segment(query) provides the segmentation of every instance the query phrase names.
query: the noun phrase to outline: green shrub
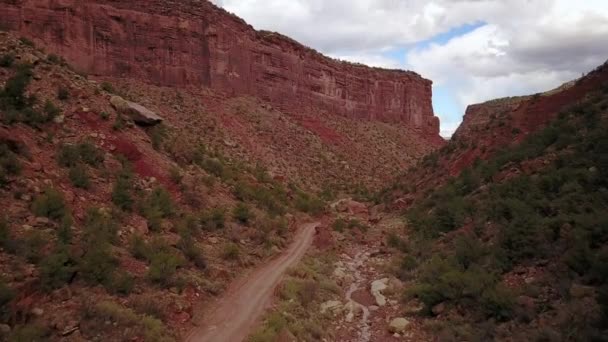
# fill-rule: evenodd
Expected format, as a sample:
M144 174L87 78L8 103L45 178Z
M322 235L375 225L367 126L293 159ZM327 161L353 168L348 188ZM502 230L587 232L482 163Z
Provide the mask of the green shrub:
M27 260L29 262L35 264L39 262L42 259L43 255L42 253L46 245L48 240L48 236L44 235L41 231L35 230L30 230L25 232L24 236L16 241L16 253Z
M50 255L46 256L38 266L40 273L40 282L43 289L50 290L59 288L70 282L76 271L76 264L68 252L67 246L59 245Z
M117 265L117 261L112 254L110 244L102 241L102 242L88 244L84 255L79 262L79 275L86 281L91 284L109 284L113 279L113 273Z
M513 315L513 311L515 304L515 298L512 292L507 288L501 285L497 285L496 287L492 287L484 290L481 296L481 305L487 317L493 317L500 321L505 321L510 319Z
M0 57L0 67L6 68L10 68L13 64L15 59L15 55L12 53L7 53L9 54L4 54L1 56Z
M6 124L12 124L18 122L22 122L35 127L45 122L44 117L31 107L36 103L36 98L34 95L30 96L26 96L26 90L33 76L31 66L27 65L19 65L16 74L7 80L3 89L0 89L0 109L3 115L3 122Z
M44 111L46 115L46 121L48 122L53 120L53 119L61 114L61 110L57 107L49 100L47 100L44 107Z
M335 231L340 232L344 232L348 225L346 220L345 220L341 218L337 218L332 224L332 229Z
M48 328L35 324L31 323L26 325L20 325L16 326L10 334L8 340L10 342L31 342L44 341L49 339L51 333Z
M86 242L93 244L100 242L114 243L116 239L118 231L118 226L111 214L106 209L93 208L89 208L86 213L83 231L83 237Z
M103 110L100 114L101 119L104 121L105 121L109 120L110 116L110 114L104 111Z
M223 248L222 257L227 260L238 260L240 256L240 249L238 245L234 243L226 243Z
M104 285L106 289L110 292L114 294L123 295L129 295L133 291L134 285L134 279L131 275L126 272L122 271L115 271L110 278Z
M137 313L149 316L161 320L165 320L167 317L164 306L158 299L153 296L146 295L142 295L134 298L130 301L130 305Z
M64 63L63 58L60 57L60 56L53 54L49 54L47 57L47 61L53 64L62 64Z
M85 189L90 189L90 180L87 171L86 167L82 164L77 164L76 166L70 167L69 172L69 178L71 182L75 187Z
M243 203L238 203L236 207L233 210L233 218L243 224L248 224L252 218L253 217L253 213L252 213L247 205Z
M118 113L115 118L112 128L115 131L122 131L125 127L127 125L127 121L126 120L122 114Z
M61 100L62 101L66 101L70 98L70 94L68 89L62 86L60 86L57 91L57 99Z
M183 175L181 171L178 167L171 167L169 171L169 176L171 180L174 184L181 184L183 177Z
M32 206L32 211L36 216L43 217L47 217L54 220L61 220L67 213L68 215L68 210L65 202L63 194L56 190L52 188L47 188L43 194L37 196L34 200Z
M0 278L0 320L4 321L10 313L8 309L8 304L13 300L15 296L15 292L6 284L4 279Z
M173 201L169 192L165 189L159 186L156 186L149 195L146 200L145 206L150 208L154 208L158 210L164 219L165 218L172 216L174 212L174 208Z
M6 186L8 183L9 177L19 175L21 171L21 165L15 153L9 149L9 147L5 144L0 144L0 187Z
M23 45L30 47L35 48L35 45L33 41L28 38L24 37L20 37L19 40Z
M164 125L157 125L148 130L148 133L151 139L152 145L155 150L160 150L167 136L167 131Z
M133 210L134 200L132 194L133 187L132 183L133 175L131 171L127 167L123 167L117 178L116 182L113 187L112 193L111 195L112 201L116 206L122 210L129 211Z
M61 145L57 154L57 160L59 165L63 167L71 167L75 166L79 163L84 163L94 167L98 167L103 162L104 158L103 152L96 147L91 141L85 141L75 145L71 145L65 144Z
M130 244L130 251L133 256L137 259L142 260L147 260L151 252L148 245L140 235L136 235L131 238Z
M101 85L101 89L109 93L115 93L115 90L112 84L108 82L102 82Z
M201 223L204 230L210 231L214 231L225 227L225 210L222 208L214 208L204 212L201 216Z
M179 256L174 253L166 252L162 251L157 253L152 256L151 261L150 267L147 275L150 280L161 285L166 286L170 285L170 281L177 270L177 268L183 265L183 260Z
M315 196L302 192L298 192L295 201L295 207L300 211L314 215L318 215L324 212L325 208L325 203L319 198Z
M0 247L13 254L16 250L16 244L15 240L12 235L11 232L8 221L5 217L0 217Z
M185 255L187 259L194 263L199 269L207 269L207 261L203 254L201 250L196 244L192 237L190 235L186 235L182 234L182 236L177 246L182 252Z

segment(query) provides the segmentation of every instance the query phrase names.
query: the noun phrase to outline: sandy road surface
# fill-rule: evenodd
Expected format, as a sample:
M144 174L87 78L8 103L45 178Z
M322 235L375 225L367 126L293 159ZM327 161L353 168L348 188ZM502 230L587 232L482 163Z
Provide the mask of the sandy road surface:
M302 258L312 242L315 230L319 223L310 223L303 225L297 233L292 244L277 257L259 268L235 281L221 297L205 311L197 328L190 332L185 341L192 342L240 342L247 337L266 308L270 304L274 290L280 281L283 274L289 267L293 266Z

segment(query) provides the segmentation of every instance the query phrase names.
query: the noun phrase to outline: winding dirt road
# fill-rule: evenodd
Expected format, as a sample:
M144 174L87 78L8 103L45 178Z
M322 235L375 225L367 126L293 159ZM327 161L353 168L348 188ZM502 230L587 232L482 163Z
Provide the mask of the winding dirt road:
M186 341L193 342L241 342L247 337L266 308L270 304L274 290L280 281L283 274L288 268L294 265L302 258L312 242L315 230L319 223L310 223L302 226L294 238L294 242L279 256L261 267L233 282L224 295L208 308L200 320L198 326L187 336Z

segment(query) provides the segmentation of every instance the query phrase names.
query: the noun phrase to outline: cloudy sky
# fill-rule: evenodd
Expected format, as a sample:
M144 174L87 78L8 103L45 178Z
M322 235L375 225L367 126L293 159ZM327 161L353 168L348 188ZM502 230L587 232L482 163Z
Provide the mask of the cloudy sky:
M548 90L591 70L608 59L608 0L353 0L212 0L217 4L245 19L256 28L280 32L333 57L378 66L413 70L434 81L434 108L442 123L442 135L449 136L459 124L467 105L499 97L528 94Z

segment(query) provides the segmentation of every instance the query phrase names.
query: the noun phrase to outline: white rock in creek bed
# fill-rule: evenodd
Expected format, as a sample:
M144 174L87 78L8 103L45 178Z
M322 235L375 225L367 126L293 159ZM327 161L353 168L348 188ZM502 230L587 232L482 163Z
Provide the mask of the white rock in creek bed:
M401 317L392 320L389 325L389 331L392 333L400 333L404 332L411 323L406 319Z
M376 301L377 305L381 307L386 305L386 298L381 292L387 288L388 286L389 279L388 278L384 278L384 279L377 280L371 283L371 293L374 297Z
M339 301L332 300L322 303L320 306L320 311L321 313L325 313L328 310L332 311L330 312L335 312L341 309L342 307L342 303Z

